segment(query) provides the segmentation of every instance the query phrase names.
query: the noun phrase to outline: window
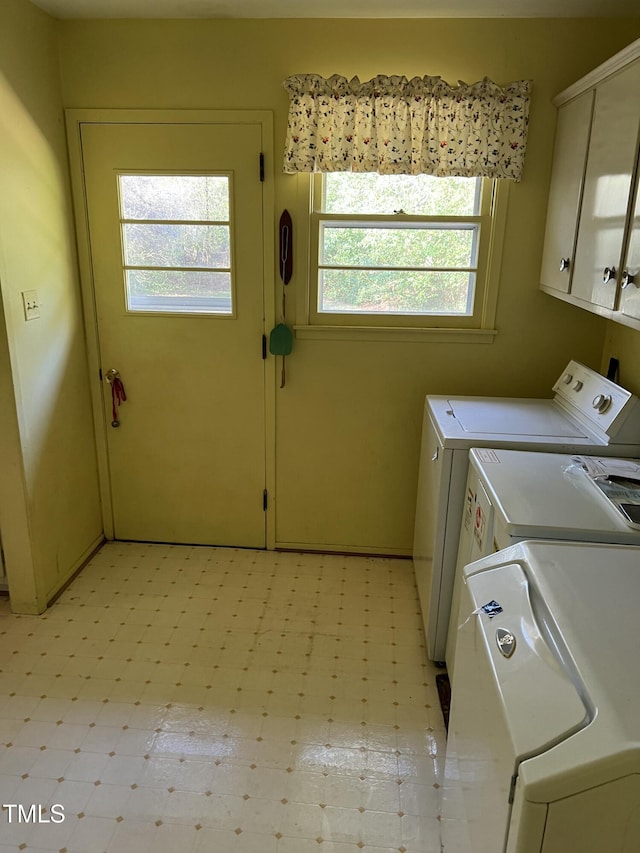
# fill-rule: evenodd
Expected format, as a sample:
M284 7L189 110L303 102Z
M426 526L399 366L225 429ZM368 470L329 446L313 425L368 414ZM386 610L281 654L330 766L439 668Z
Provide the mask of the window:
M309 321L313 324L331 326L395 326L457 328L483 328L489 253L492 240L494 183L488 179L423 175L380 175L376 173L337 172L313 176Z
M230 177L226 175L188 175L119 174L120 220L127 310L137 312L145 312L233 315L232 283L230 201Z

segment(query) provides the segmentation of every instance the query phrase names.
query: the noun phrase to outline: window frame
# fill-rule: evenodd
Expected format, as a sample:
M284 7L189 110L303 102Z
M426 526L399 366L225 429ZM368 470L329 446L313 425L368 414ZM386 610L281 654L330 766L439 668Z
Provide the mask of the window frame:
M436 217L393 214L389 216L354 214L327 214L321 210L323 195L323 174L298 175L301 214L305 210L306 226L302 235L307 244L304 254L305 268L300 276L306 283L305 293L297 312L296 335L302 338L320 338L349 339L353 338L401 340L423 340L427 338L450 341L474 339L491 343L496 333L494 326L506 216L509 181L482 178L480 184L479 215L470 217L448 216ZM334 313L318 311L318 283L320 228L322 221L341 221L385 223L477 223L479 227L477 265L472 310L470 314L426 314Z
M122 282L125 314L134 317L166 317L203 318L225 320L235 320L237 316L234 210L234 176L232 171L220 170L211 171L203 170L151 170L119 169L115 172L118 201L118 223L121 254ZM227 179L228 197L228 221L216 220L206 220L132 219L124 216L121 176L134 176L223 177ZM127 263L125 228L127 224L176 225L202 225L209 226L224 225L229 228L229 268L142 266ZM190 304L188 308L177 309L168 303L157 308L149 307L134 308L131 304L128 283L128 271L143 269L203 272L228 272L230 277L230 290L231 310L227 311L211 310L211 297L188 297ZM160 305L164 297L158 297L156 304ZM148 300L152 304L153 297Z

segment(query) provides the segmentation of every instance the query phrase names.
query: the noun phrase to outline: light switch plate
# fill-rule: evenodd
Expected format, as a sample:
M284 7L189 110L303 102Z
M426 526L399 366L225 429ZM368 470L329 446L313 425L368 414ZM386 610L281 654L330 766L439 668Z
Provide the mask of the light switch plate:
M31 320L40 317L40 306L38 298L38 294L36 290L32 290L28 291L23 291L22 294L23 304L25 317L25 321Z

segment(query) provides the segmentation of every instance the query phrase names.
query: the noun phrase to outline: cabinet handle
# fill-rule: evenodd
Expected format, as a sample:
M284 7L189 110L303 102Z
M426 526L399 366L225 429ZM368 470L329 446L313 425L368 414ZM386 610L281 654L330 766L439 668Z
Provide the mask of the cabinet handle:
M616 271L615 267L605 267L603 271L603 275L602 279L605 284L610 282L615 281Z
M632 283L638 285L635 281L635 275L630 273L628 270L624 270L621 282L621 287L624 288L628 287Z
M561 258L559 268L562 273L570 268L570 259L568 258Z
M436 447L435 451L432 457L431 456L431 461L434 463L438 460L439 456L439 447L440 446Z

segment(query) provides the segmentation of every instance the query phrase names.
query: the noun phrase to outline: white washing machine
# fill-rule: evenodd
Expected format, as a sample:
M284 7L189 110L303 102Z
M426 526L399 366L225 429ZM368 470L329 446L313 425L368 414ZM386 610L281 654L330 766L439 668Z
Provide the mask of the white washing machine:
M553 399L426 396L424 411L414 534L413 559L429 658L436 661L444 661L458 547L458 539L468 465L468 453L472 446L620 456L640 456L640 403L634 395L591 369L572 360L555 384Z
M441 826L443 853L636 853L640 848L640 642L638 607L640 600L640 560L636 546L526 541L466 566L461 601L464 610L477 612L459 631L456 661L456 686L452 700L444 775Z
M469 465L459 537L458 555L446 649L446 660L450 681L454 683L456 638L459 624L470 615L459 611L461 579L465 565L525 539L562 540L640 545L640 531L612 500L613 493L624 496L626 507L636 506L640 511L640 461L539 452L483 448L473 448L469 453ZM598 487L598 483L609 491L609 495Z

